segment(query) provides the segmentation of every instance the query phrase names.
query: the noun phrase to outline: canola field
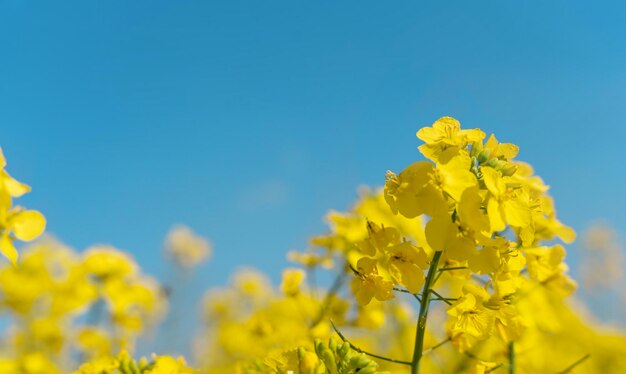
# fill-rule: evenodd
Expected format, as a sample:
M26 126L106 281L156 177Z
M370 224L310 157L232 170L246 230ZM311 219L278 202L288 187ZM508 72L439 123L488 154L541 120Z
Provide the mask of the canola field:
M519 147L477 129L464 129L455 118L443 117L417 132L420 156L403 170L388 171L379 188L364 189L350 211L327 214L328 232L311 234L310 249L286 253L293 266L283 270L281 285L272 285L265 274L250 269L236 273L227 287L208 289L200 311L186 311L191 316L202 314L202 326L196 327L192 352L185 358L168 351L139 356L146 338L172 326L163 323L173 302L169 290L143 270L130 254L102 244L79 251L45 235L45 212L19 206L21 197L31 189L7 173L19 174L0 154L0 250L4 258L0 266L0 312L8 321L0 352L0 373L50 374L299 373L304 374L445 373L626 373L626 334L600 326L586 311L586 307L574 296L579 283L609 282L615 270L611 267L612 238L600 229L586 241L599 250L590 254L585 279L572 279L568 273L568 246L577 238L574 230L559 220L547 183L534 173L532 166L516 159ZM220 250L182 225L169 233L163 247L172 263L184 274L210 258L211 252ZM326 288L314 281L324 277L333 279Z

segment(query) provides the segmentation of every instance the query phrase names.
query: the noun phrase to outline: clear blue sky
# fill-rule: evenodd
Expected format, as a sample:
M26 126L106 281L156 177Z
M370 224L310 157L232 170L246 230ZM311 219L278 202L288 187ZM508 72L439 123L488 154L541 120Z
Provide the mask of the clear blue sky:
M160 245L170 225L183 222L215 242L215 258L203 270L197 285L219 284L240 264L252 264L277 276L287 250L306 247L308 236L325 230L321 218L330 208L346 209L355 197L358 184L382 185L386 169L398 171L419 157L415 132L442 115L454 115L467 127L479 127L521 147L520 159L531 162L552 188L561 219L579 229L601 217L623 231L626 226L624 150L626 131L626 7L623 2L537 1L533 2L313 1L29 1L7 0L0 2L0 142L9 161L9 171L35 188L22 202L47 214L49 231L77 249L96 243L109 243L132 252L150 273L163 274Z

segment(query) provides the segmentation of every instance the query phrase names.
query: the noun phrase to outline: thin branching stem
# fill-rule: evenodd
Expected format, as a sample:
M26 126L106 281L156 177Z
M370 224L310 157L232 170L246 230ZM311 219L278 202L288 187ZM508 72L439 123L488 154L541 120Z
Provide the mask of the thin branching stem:
M579 365L585 361L590 358L591 354L588 353L563 370L557 373L558 374L565 374L571 372L575 367Z
M452 305L452 302L449 300L455 301L458 299L454 298L446 298L442 296L433 289L429 290L436 296L439 298L430 300L440 300L445 302L446 304L451 305Z
M311 328L316 326L323 320L325 315L333 300L334 296L338 293L340 289L343 285L345 281L347 276L347 272L343 270L338 274L333 283L329 289L325 297L319 312L315 319L311 322Z
M452 340L451 339L449 336L448 338L436 344L432 347L423 351L422 355L425 355L430 353L438 348L442 346L448 342Z
M499 363L499 364L491 368L486 370L485 373L490 373L498 369L503 366L505 365L503 363Z
M442 272L446 271L461 270L468 269L468 267L464 266L461 266L457 267L449 267L441 268L437 271Z
M358 352L374 358L398 364L407 365L411 366L411 362L399 360L379 355L375 354L365 351L351 343L336 327L331 319L331 324L334 330L339 336L342 340L344 342L348 343L351 348L352 349Z
M422 295L413 293L405 289L397 287L394 287L393 290L399 292L406 293L411 295L419 302L421 302L421 296Z

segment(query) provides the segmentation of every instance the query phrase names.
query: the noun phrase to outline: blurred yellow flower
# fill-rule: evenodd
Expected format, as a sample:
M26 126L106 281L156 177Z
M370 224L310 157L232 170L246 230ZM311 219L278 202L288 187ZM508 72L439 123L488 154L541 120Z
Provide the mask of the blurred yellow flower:
M300 292L300 288L302 283L305 278L305 272L301 269L290 269L288 268L283 271L282 281L280 286L281 290L285 295L290 296L295 296Z
M189 228L185 226L179 225L170 230L165 241L165 248L166 254L172 257L177 264L185 268L190 268L197 265L206 260L210 257L212 249L210 242L208 240L197 235Z

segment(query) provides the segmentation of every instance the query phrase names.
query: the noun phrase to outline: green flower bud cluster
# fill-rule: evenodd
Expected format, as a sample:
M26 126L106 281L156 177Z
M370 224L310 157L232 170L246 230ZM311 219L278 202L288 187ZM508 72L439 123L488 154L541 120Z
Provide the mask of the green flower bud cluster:
M330 338L328 344L326 344L318 339L315 342L315 351L320 360L325 364L327 374L351 374L355 373L362 374L383 374L377 370L379 365L376 362L366 357L364 354L355 352L350 346L348 342L337 343L333 338Z

